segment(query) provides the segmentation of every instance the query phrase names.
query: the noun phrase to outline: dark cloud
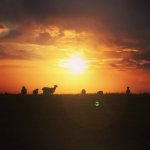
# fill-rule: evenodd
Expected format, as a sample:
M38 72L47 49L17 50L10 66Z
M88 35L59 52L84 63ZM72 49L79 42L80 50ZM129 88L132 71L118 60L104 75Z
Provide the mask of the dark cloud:
M44 33L40 33L38 37L36 38L36 42L39 44L49 44L51 40L52 39L50 34L47 32L42 32Z
M143 51L141 49L141 53L138 53L133 55L133 59L140 61L142 60L149 61L150 61L150 48L149 50Z
M146 0L143 2L139 0L135 1L136 0L123 0L121 1L115 0L63 0L20 0L1 0L0 5L1 19L12 20L26 20L24 19L41 20L47 19L51 20L54 16L56 18L60 18L61 17L65 19L70 17L71 19L84 17L91 18L99 20L97 21L101 20L106 23L111 23L110 25L106 24L111 27L109 28L117 27L119 31L119 29L125 29L132 26L136 25L136 28L144 27L148 27L149 29L149 25L150 21L149 20L148 21L150 9L149 11L149 5L150 5L148 0ZM120 28L123 24L124 28Z
M16 38L22 35L22 32L19 30L14 29L16 30L11 30L9 31L0 38L0 40L7 40Z
M11 50L3 46L0 46L0 60L7 59L14 59L14 60L16 59L21 60L25 60L38 59L41 57L39 56L35 53L33 51L21 50L11 49Z
M150 69L150 61L149 63L145 63L141 65L140 66L141 69Z
M139 67L139 63L136 61L132 59L122 59L120 60L115 63L111 63L110 65L115 68L125 69L129 69L138 68Z
M5 29L5 26L2 24L0 24L0 29Z

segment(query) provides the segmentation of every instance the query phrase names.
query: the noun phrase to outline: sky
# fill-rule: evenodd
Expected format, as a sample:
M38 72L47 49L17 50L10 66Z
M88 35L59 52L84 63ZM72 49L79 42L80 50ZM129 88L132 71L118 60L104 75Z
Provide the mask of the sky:
M51 87L56 84L59 86L55 93L80 93L81 89L86 89L88 93L94 93L100 90L107 92L125 92L127 86L131 86L131 90L135 93L140 92L150 92L150 21L150 4L149 0L92 0L8 0L0 0L0 93L19 93L22 86L26 86L30 94L32 90L37 88L41 91L42 87Z

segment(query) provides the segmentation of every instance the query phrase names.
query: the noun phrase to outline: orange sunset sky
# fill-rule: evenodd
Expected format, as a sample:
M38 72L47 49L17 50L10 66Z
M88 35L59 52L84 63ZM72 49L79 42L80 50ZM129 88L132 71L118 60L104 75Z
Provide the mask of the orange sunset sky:
M41 93L42 87L57 84L59 86L55 93L80 93L81 89L85 88L88 93L94 93L101 89L105 92L125 92L126 86L130 86L132 91L135 93L140 92L150 92L150 52L150 27L149 10L146 4L142 3L138 0L136 4L131 1L125 0L121 2L113 0L108 1L98 0L89 0L85 1L73 0L64 0L60 1L56 0L25 0L16 1L18 0L4 1L0 1L0 93L19 93L23 85L27 87L29 93L32 93L32 89L39 88Z

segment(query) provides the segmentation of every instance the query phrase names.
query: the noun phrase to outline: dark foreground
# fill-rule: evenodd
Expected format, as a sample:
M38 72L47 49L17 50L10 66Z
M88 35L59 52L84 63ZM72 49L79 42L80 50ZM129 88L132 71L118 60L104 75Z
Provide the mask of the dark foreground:
M7 149L10 150L58 150L62 149L67 150L135 150L150 149L150 95L136 95L128 96L119 94L117 95L104 95L102 99L94 95L88 95L84 96L80 95L69 95L39 96L30 96L8 95L0 95L0 149L3 150ZM98 107L94 106L96 100L100 100L100 106Z

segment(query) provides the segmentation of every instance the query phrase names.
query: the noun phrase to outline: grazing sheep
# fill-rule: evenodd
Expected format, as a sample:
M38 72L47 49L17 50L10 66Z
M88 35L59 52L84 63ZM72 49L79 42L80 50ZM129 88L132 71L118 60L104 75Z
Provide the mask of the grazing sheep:
M52 95L55 91L58 86L56 85L55 84L53 88L47 87L43 87L42 89L43 91L43 95Z
M103 91L99 91L98 90L97 95L102 96L103 96Z

